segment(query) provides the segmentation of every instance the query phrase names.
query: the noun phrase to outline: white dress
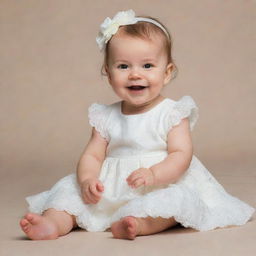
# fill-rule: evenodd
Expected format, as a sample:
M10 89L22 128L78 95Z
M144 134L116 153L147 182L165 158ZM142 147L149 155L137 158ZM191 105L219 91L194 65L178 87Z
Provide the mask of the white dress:
M64 210L69 213L76 216L77 225L89 231L104 231L110 227L112 223L125 216L145 217L150 216L167 218L174 217L176 221L185 227L190 227L200 231L204 231L231 225L244 225L252 216L255 209L246 203L229 194L225 190L195 156L193 156L190 166L176 184L158 186L142 187L135 189L128 187L126 179L133 171L141 167L149 167L163 160L167 155L167 133L173 126L178 125L183 118L188 117L190 122L190 129L192 130L198 118L198 109L193 100L190 96L185 96L177 101L166 98L147 112L133 115L123 115L121 109L121 101L109 105L94 103L89 108L89 122L109 143L107 149L107 156L103 163L99 178L105 187L100 201L96 204L85 204L82 200L75 172L61 179L49 190L26 198L30 211L41 214L45 209L52 208L59 210Z

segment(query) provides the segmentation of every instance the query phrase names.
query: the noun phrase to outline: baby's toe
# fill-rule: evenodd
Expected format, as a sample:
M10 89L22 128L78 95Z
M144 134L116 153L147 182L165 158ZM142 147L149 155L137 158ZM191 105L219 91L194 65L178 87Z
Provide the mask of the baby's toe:
M135 239L136 235L137 235L136 230L136 223L137 225L135 218L131 217L126 217L124 220L124 221L126 225L128 238L131 239Z
M20 226L22 230L26 233L29 231L31 225L29 221L26 219L24 218L20 220Z
M26 220L33 225L34 225L39 223L41 218L40 217L42 216L37 216L39 215L31 213L27 213L25 216Z
M29 223L27 219L24 218L20 220L20 226L23 228L27 226L28 226Z

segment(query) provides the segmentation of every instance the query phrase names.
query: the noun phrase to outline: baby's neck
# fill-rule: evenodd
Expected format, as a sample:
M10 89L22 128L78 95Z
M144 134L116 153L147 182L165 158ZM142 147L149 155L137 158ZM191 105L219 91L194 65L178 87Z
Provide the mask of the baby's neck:
M143 103L145 104L139 105L134 105L130 104L125 101L122 101L122 113L127 115L138 114L143 113L148 111L162 101L165 98L161 95L160 95L148 102Z

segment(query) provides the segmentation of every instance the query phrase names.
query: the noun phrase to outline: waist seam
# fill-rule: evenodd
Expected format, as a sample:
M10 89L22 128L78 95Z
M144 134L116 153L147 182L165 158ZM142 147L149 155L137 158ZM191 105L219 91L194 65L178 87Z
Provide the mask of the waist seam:
M167 152L163 152L161 153L160 153L148 155L143 154L139 155L123 155L125 156L119 155L115 155L117 156L109 155L105 157L107 158L113 158L117 159L116 158L120 159L135 158L147 158L161 156L167 156L168 154Z

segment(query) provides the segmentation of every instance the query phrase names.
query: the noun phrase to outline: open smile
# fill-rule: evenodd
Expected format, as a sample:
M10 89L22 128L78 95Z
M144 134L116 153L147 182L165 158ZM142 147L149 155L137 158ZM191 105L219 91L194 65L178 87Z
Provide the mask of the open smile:
M128 89L134 91L132 90L137 91L143 90L149 87L147 86L134 85L132 86L127 87Z

